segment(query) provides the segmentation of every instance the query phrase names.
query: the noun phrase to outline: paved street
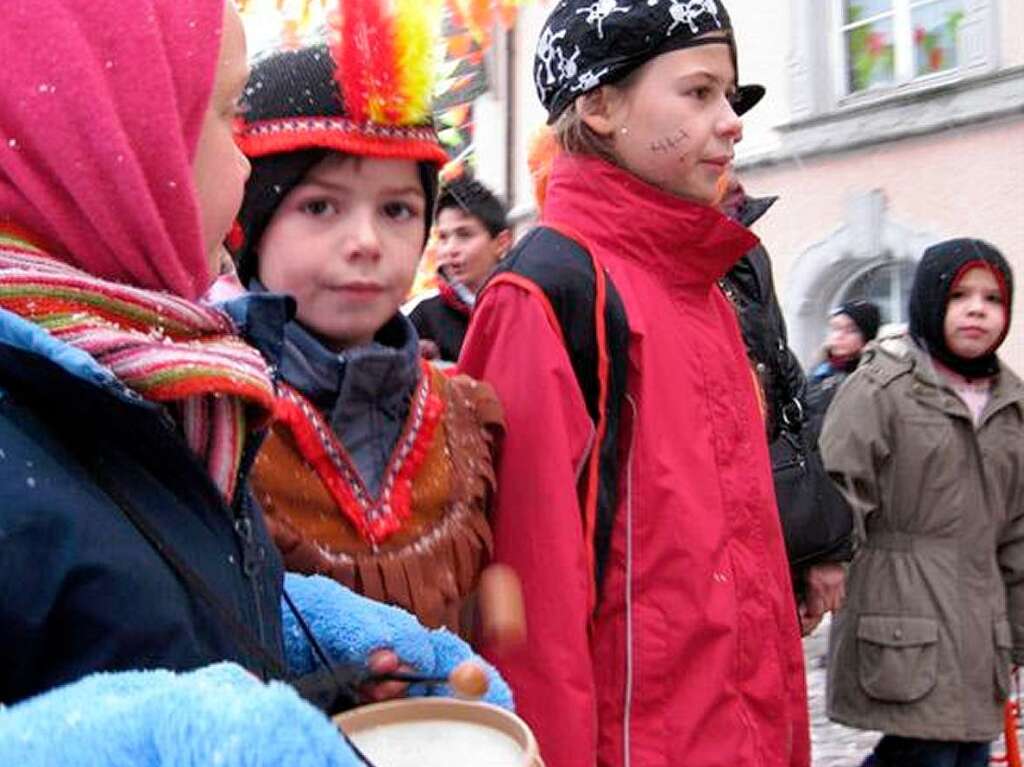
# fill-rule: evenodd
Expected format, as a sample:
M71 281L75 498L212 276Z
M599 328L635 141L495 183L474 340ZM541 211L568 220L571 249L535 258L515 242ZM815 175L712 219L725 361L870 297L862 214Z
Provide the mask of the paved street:
M812 733L813 767L859 767L864 757L873 747L880 734L855 730L830 722L825 715L825 669L820 660L825 653L828 630L828 617L813 635L804 641L805 659L807 667L808 688Z

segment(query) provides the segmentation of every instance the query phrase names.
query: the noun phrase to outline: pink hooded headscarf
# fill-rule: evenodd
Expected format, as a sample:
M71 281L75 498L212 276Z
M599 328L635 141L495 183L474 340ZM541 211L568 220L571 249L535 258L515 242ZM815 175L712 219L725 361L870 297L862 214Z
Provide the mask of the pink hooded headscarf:
M53 256L102 278L149 289L169 291L192 301L204 294L211 282L191 168L205 112L211 95L222 30L225 0L4 0L0 42L0 233L8 227L30 235Z

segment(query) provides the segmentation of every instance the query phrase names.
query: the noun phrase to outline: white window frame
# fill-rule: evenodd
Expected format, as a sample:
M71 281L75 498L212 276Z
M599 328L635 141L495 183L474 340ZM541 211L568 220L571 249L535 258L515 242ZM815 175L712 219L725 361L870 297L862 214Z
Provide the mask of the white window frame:
M875 259L864 262L856 272L852 273L836 292L835 297L832 303L837 306L848 299L848 295L855 284L867 274L886 267L891 269L893 273L889 288L889 294L886 308L890 310L890 318L887 324L894 325L905 324L909 321L908 308L905 304L903 294L904 288L909 287L903 282L902 267L907 264L916 267L916 263L912 260L905 257L896 257L890 252L885 252Z
M959 34L956 43L958 49L957 66L938 72L921 75L914 75L914 55L912 11L918 7L931 4L939 0L892 0L892 10L865 18L853 24L843 24L845 0L832 0L832 36L831 40L833 87L839 104L853 103L872 99L891 93L897 89L911 85L923 88L957 80L961 77L964 64L963 45ZM893 21L894 67L894 78L892 82L853 92L849 90L847 43L847 32L850 28L891 17ZM970 11L970 2L963 2L965 15Z
M839 40L841 6L837 0L789 0L791 17L790 46L787 62L789 93L789 119L777 126L781 140L780 147L759 157L757 163L788 162L795 157L809 157L945 130L950 126L950 114L959 126L1019 113L1020 87L1024 74L1018 68L1000 69L1000 24L1005 4L1024 0L964 0L965 15L958 32L958 68L920 77L888 87L876 87L845 96L845 83L845 56Z

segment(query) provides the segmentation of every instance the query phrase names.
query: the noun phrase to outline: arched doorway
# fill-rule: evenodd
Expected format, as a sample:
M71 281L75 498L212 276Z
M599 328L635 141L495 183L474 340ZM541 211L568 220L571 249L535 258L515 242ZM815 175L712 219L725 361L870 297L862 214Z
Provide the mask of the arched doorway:
M926 247L943 238L933 233L917 231L890 218L884 194L880 189L853 198L849 201L844 223L825 239L809 247L799 256L788 274L783 293L783 304L792 347L805 366L813 363L826 333L827 319L832 310L846 299L865 298L879 304L884 324L906 322L907 300L916 264Z

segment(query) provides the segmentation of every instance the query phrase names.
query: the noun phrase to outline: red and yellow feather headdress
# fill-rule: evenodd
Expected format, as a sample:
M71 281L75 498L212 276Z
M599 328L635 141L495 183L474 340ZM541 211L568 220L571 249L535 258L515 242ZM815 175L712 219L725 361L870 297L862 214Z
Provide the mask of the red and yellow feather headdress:
M440 0L340 0L338 12L332 20L331 52L338 65L336 75L349 117L357 122L369 122L391 126L422 125L430 120L441 5Z
M319 147L363 156L398 157L431 162L440 168L448 159L434 128L431 109L442 0L339 0L336 9L329 14L328 40L302 47L287 46L255 62L246 97L249 109L240 123L236 140L250 158Z

